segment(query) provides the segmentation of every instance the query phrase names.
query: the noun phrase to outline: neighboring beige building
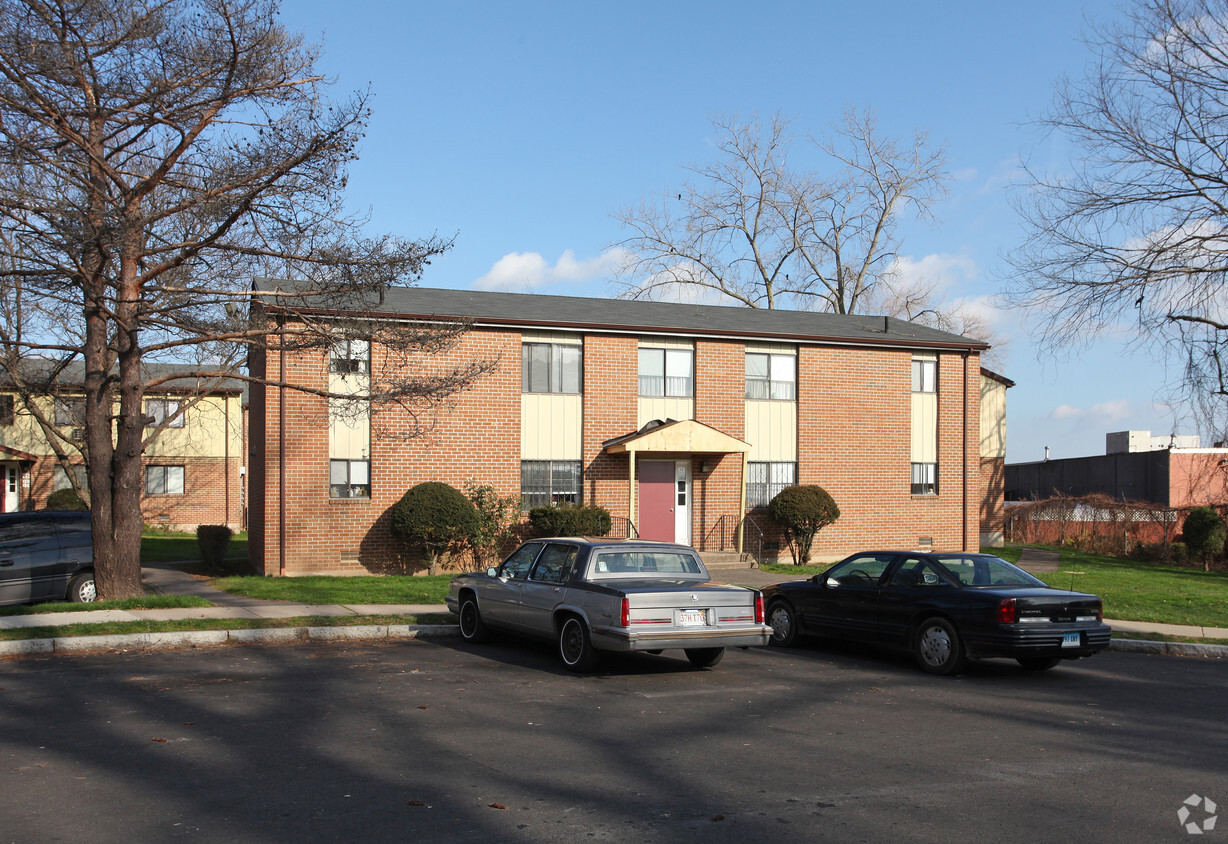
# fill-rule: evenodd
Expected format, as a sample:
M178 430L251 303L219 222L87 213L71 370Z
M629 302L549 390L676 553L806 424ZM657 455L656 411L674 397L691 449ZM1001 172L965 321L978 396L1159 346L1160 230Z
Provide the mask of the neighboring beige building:
M199 524L226 524L238 530L243 524L244 427L241 382L232 381L210 387L202 397L195 380L171 383L145 398L145 413L155 421L171 420L143 455L141 512L146 523L193 531ZM0 384L0 480L3 484L0 513L43 508L50 493L73 485L38 423L13 392ZM70 440L83 438L83 397L74 391L71 375L60 384L61 395L38 399L41 410ZM82 486L87 486L85 464L77 448L66 443L71 472L76 473ZM151 376L168 374L174 367L150 367Z
M1004 543L1004 520L1006 436L1006 392L1016 383L987 369L981 368L980 431L981 476L983 493L981 499L981 546L986 547L1002 547Z

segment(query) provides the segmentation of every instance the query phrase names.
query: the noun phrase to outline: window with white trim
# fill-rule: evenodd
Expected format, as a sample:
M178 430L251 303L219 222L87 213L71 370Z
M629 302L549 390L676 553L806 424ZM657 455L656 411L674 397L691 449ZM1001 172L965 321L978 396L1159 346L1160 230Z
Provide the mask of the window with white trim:
M753 400L769 400L796 401L796 356L781 354L746 353L746 398Z
M55 397L54 402L55 426L67 426L84 427L85 423L86 408L85 399L80 397L71 398Z
M370 461L363 459L329 459L329 498L371 498L370 474Z
M180 401L165 399L146 399L145 406L145 412L147 419L147 426L152 427L161 425L165 420L170 419L165 426L171 428L185 428L184 416L180 411L182 405Z
M912 363L912 393L936 393L937 360L932 358L913 358Z
M644 397L693 397L694 352L690 349L641 348L639 350L638 366L639 396Z
M146 467L146 476L145 491L147 495L183 495L185 488L185 467L181 465L152 465Z
M522 460L521 465L521 489L522 503L525 511L533 507L555 505L564 503L579 504L581 499L581 461L559 460Z
M798 470L796 462L762 462L756 461L747 463L747 507L766 507L777 494L786 487L797 485L797 474Z
M578 394L582 391L582 347L578 345L527 342L522 344L522 393L545 393Z
M332 347L330 353L330 368L333 373L345 375L350 374L368 374L370 370L370 344L368 340L362 339L338 340Z
M915 495L931 495L937 493L937 463L926 463L912 462L911 467L911 493Z

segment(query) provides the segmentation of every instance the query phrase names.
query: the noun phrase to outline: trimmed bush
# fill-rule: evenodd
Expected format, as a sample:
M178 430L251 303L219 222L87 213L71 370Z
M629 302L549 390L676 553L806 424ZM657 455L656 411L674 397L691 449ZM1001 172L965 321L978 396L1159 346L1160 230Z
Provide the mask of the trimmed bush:
M478 527L469 538L475 562L481 568L488 562L494 562L500 559L503 550L510 542L514 525L519 522L522 508L520 495L500 496L492 486L478 484L470 480L465 485L465 494L475 508L478 518Z
M391 530L394 536L413 548L420 549L426 558L430 574L437 575L439 556L464 544L480 529L479 515L473 504L459 490L440 482L425 482L412 487L391 509Z
M202 561L208 569L216 571L225 571L226 567L225 556L233 535L232 529L225 525L201 525L197 527L196 535Z
M88 506L81 498L73 488L64 488L51 493L47 500L46 509L60 511L88 511Z
M1223 519L1215 509L1207 506L1200 506L1192 509L1186 517L1183 528L1184 540L1190 553L1201 557L1205 570L1209 570L1209 558L1222 555L1228 533Z
M835 521L841 513L836 503L826 491L817 485L799 485L785 488L773 498L768 507L769 516L781 527L795 565L808 565L814 539L819 530Z
M534 507L530 510L529 519L536 535L543 537L574 536L605 536L610 532L612 525L610 514L605 508L594 505L580 506L570 505Z

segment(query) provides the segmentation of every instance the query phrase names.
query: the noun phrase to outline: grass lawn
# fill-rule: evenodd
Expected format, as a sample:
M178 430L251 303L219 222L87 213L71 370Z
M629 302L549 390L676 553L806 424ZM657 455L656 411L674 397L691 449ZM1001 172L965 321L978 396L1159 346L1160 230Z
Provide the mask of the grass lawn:
M172 595L148 595L144 597L113 601L104 601L88 603L50 602L28 605L0 607L0 616L20 616L53 613L110 610L156 609L205 607L214 606L208 600L194 596Z
M430 576L333 577L329 576L285 577L234 576L214 578L211 585L228 592L262 600L279 600L316 604L444 604L453 574Z
M1067 548L1062 550L1058 573L1037 575L1051 586L1093 593L1103 598L1105 618L1222 628L1228 628L1228 572L1204 572L1200 570L1093 555Z
M201 560L196 537L194 533L147 530L142 533L141 556L141 563L191 561ZM247 557L248 535L246 531L235 533L227 550L227 557Z

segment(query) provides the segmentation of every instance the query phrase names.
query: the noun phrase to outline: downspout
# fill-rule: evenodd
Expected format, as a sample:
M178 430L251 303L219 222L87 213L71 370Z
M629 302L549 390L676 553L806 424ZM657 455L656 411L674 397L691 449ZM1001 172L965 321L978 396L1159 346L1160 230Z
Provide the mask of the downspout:
M286 487L285 400L285 318L284 313L279 320L280 335L279 352L279 576L286 576L286 496L285 491Z
M224 427L224 498L225 524L230 525L230 466L229 461L230 415L230 396L224 396L224 416L225 420Z
M966 350L963 354L963 403L961 448L962 458L962 492L961 523L962 527L961 546L963 550L968 551L968 500L969 496L968 469L968 406L969 396L968 373L968 363L969 355Z

